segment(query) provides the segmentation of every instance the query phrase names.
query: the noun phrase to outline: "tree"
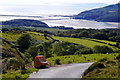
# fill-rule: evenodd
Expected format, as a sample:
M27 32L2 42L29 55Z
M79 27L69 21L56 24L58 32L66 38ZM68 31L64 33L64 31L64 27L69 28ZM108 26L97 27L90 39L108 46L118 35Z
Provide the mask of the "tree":
M71 34L71 37L76 38L79 36L76 34Z
M17 45L19 46L19 50L22 52L24 52L26 48L27 49L30 47L31 43L31 37L27 32L26 34L22 34L17 40Z
M80 54L78 55L83 54L93 54L93 53L92 49L88 48L81 48L83 49L79 49L79 50L74 53L76 54Z
M113 52L112 48L109 47L104 45L105 46L101 46L97 45L98 46L94 46L94 51L98 53L104 53L102 54L108 53L112 53Z
M108 40L108 38L107 34L103 33L95 33L94 35L93 33L93 38L98 39L104 40Z
M57 55L58 56L62 56L63 55L62 52L62 47L60 42L55 42L52 49L52 53Z
M45 58L46 57L47 59L47 57L51 57L51 55L49 51L51 46L51 42L45 42L42 44L42 48L41 48L43 52Z
M68 55L73 55L76 51L76 46L73 44L71 44L68 49Z
M32 46L30 47L29 48L27 52L33 57L34 60L35 56L37 56L38 50L39 49L35 46Z
M79 32L78 36L81 37L88 37L88 32L85 30L81 32Z

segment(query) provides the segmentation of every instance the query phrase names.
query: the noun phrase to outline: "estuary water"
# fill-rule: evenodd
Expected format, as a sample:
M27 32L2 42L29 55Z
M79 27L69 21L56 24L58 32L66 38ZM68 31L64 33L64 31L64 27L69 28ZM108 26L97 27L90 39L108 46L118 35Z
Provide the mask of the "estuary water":
M81 20L76 19L72 19L71 17L60 15L46 15L32 16L2 16L1 14L0 19L0 21L3 21L15 19L30 19L39 20L46 23L47 24L49 24L47 25L51 27L56 26L62 26L69 27L73 27L74 29L83 28L89 29L90 28L95 29L99 29L114 28L120 28L119 25L119 23L115 22L100 22L88 20L79 19Z

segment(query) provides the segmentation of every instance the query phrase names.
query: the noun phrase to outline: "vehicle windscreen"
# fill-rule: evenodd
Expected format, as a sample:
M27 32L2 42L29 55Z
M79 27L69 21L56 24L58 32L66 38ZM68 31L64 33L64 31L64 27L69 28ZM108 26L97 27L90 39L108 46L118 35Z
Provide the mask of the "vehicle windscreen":
M42 57L37 58L41 61L39 62L46 62L46 60Z

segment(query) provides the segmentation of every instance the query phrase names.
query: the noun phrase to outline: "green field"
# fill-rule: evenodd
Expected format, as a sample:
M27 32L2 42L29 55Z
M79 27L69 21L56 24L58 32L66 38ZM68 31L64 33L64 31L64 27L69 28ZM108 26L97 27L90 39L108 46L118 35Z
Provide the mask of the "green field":
M105 44L93 41L86 39L73 38L65 37L61 37L53 36L54 39L62 41L67 41L73 43L80 44L87 47L92 48L97 45L101 46L105 45L110 47L114 50L118 48L114 48L114 47L107 44ZM110 42L110 43L112 42L108 41L106 42ZM102 41L103 41L103 40L102 39Z
M76 63L80 63L91 62L95 62L103 58L109 58L111 60L115 58L116 58L116 55L117 57L120 53L113 53L109 54L108 55L106 54L89 54L77 55L73 55L61 56L57 56L49 58L47 58L47 61L52 65L54 65L56 59L60 59L60 63L63 64ZM85 56L86 58L87 59L84 58Z
M89 38L83 38L87 40L91 40L103 42L108 44L109 43L115 45L116 43L116 42L104 40L93 39Z
M22 33L24 32L17 34L19 33L14 33L10 32L6 33L2 33L2 38L3 38L9 41L16 41L19 37L20 36L25 33L29 33L32 38L38 40L43 41L47 41L51 40L52 39L48 38L49 40L46 40L43 34L35 32L31 32L27 31L26 32Z
M116 49L111 46L107 44L97 42L93 41L90 40L94 40L108 43L112 44L116 44L116 42L109 41L103 40L92 39L86 38L81 39L75 38L64 37L52 36L54 39L62 41L66 41L74 43L83 45L84 46L92 48L96 45L102 45L100 46L105 45L106 45L112 48L112 49ZM26 31L26 33L29 33L33 39L44 41L49 41L52 39L48 38L48 40L46 40L43 34L41 33L34 32ZM21 34L22 34L24 33L19 34L15 34L10 32L8 33L2 33L2 37L10 41L16 41Z

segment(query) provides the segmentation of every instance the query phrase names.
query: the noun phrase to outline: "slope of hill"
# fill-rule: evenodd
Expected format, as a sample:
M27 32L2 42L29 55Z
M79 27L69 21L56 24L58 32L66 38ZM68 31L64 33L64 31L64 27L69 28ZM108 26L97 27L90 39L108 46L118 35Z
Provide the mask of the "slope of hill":
M46 23L38 20L28 19L15 19L7 21L2 21L2 28L7 28L11 29L17 27L21 28L22 29L51 29L49 28L54 29L68 30L72 30L73 28L72 27L58 26L49 27Z
M74 19L82 19L93 20L103 22L120 22L118 18L118 14L120 13L118 9L118 8L120 5L120 3L112 5L111 5L104 7L90 10L82 12L75 16L74 15Z
M28 26L35 27L43 27L48 28L49 26L45 23L37 20L23 19L15 19L13 20L7 21L3 21L2 24L3 25L5 26L6 25L19 27L20 26L25 26L30 27Z

